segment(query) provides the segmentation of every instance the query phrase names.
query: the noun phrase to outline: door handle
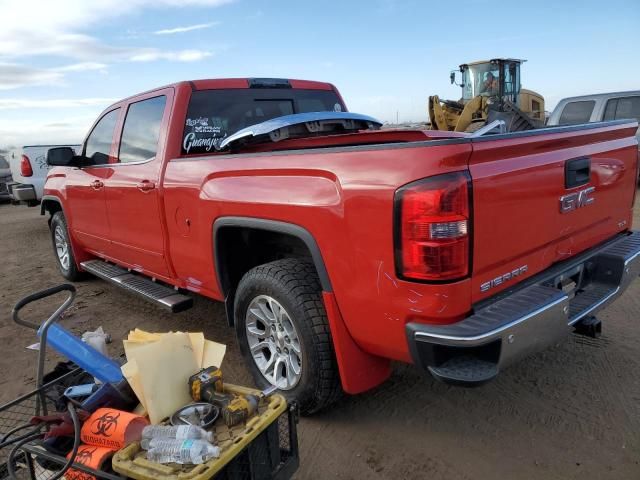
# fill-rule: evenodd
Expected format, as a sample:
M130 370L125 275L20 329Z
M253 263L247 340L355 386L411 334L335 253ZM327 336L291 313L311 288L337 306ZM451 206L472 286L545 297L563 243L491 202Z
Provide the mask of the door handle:
M92 189L98 190L104 187L104 183L102 181L98 180L94 180L90 185Z
M156 186L154 182L147 180L143 180L137 184L137 187L140 191L145 192L155 189Z

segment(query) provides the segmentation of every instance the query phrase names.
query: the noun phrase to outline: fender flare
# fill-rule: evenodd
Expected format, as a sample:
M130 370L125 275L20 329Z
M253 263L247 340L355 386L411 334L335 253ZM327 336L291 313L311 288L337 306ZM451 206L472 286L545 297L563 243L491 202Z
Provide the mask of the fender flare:
M45 210L45 205L47 201L51 201L60 205L60 209L64 212L64 208L63 207L62 202L57 196L51 195L43 195L41 199L40 212L41 215L45 215L46 209Z
M227 297L229 292L229 287L222 284L223 280L222 270L219 260L221 257L219 243L218 245L219 230L229 227L249 228L286 234L300 239L306 246L311 254L312 260L316 268L323 291L332 292L332 287L320 249L312 234L306 229L298 225L280 221L249 217L240 217L230 216L228 217L221 217L216 220L213 225L214 257L216 276L219 282L223 294Z

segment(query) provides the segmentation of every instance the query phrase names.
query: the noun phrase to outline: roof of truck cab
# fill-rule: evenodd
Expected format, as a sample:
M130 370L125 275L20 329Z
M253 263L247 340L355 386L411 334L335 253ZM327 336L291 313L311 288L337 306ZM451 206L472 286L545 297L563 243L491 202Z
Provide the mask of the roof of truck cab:
M194 90L227 89L246 89L250 88L250 80L273 80L288 81L290 88L299 89L322 90L335 90L335 88L331 83L307 80L295 79L271 79L249 78L231 78L207 79L187 80L157 87L146 91L134 94L120 100L115 103L120 103L163 89L184 86L189 86Z
M224 79L209 79L193 80L189 82L197 90L215 89L236 88L250 88L250 82L253 80L267 80L284 81L288 82L291 88L298 89L334 90L334 88L332 84L324 82L294 79L275 79L231 78Z

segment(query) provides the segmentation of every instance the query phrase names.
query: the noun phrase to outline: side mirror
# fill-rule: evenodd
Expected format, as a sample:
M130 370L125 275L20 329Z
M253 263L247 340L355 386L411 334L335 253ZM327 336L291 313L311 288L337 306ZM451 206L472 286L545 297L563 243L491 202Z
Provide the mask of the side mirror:
M51 166L74 166L78 163L76 157L75 152L72 148L68 147L56 147L48 150L47 155L47 164Z
M455 71L452 71L450 74L450 80L451 84L454 84L455 82Z

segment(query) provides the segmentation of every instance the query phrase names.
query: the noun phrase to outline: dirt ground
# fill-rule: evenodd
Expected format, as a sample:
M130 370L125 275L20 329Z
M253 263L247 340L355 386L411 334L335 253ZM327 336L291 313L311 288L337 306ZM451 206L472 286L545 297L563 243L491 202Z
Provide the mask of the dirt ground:
M345 398L329 412L301 420L299 427L301 463L296 479L533 479L640 479L640 284L638 280L622 297L599 315L603 322L603 336L597 340L571 336L564 344L530 358L502 373L496 381L477 389L464 389L442 385L408 365L395 364L393 376L383 385L365 394ZM2 346L0 357L0 401L4 402L30 389L34 381L36 353L24 348L35 341L34 333L14 325L10 319L11 306L22 296L63 282L54 264L46 218L39 216L39 209L0 204L0 336ZM78 283L78 298L64 323L78 333L101 326L114 337L111 354L122 354L120 341L133 326L154 331L181 330L204 331L206 337L229 345L224 367L225 377L234 383L251 384L250 376L244 367L232 331L226 325L221 304L198 298L193 309L173 316L98 279ZM55 304L46 301L24 315L41 322ZM640 206L636 207L635 224L640 226Z

